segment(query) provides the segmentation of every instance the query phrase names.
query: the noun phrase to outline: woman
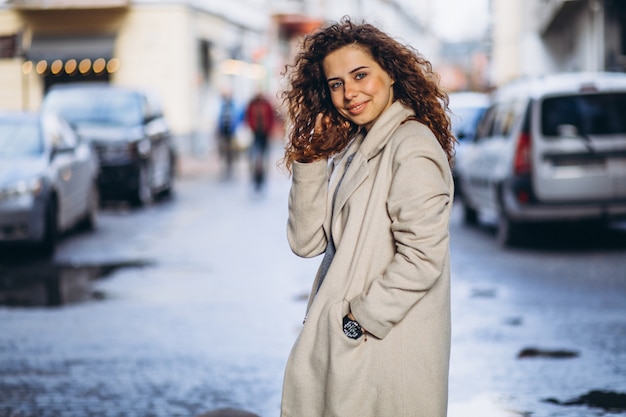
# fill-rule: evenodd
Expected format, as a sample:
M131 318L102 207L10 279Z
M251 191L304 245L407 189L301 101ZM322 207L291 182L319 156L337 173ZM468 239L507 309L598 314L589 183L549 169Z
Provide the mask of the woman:
M440 417L446 416L450 337L450 284L448 227L453 191L450 163L454 142L446 112L447 96L441 89L428 61L369 24L354 24L347 18L305 38L289 74L289 87L283 94L292 126L284 160L293 177L289 198L288 241L294 253L302 257L313 257L325 253L310 295L304 326L294 346L286 368L281 411L282 417Z

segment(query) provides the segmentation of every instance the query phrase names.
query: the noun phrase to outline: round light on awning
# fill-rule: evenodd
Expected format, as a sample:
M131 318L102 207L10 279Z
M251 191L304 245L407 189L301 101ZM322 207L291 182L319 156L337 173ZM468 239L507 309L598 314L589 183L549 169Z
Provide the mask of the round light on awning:
M76 72L77 66L77 62L75 59L71 59L65 62L65 72L69 75L70 75Z
M46 61L44 60L40 60L36 65L36 72L41 75L42 74L46 72L48 65Z
M120 64L119 59L115 58L113 58L108 61L106 68L109 73L114 73L118 71L120 66Z
M89 72L91 68L91 60L87 58L86 58L82 60L81 60L78 67L81 74L85 74Z
M56 75L57 74L58 74L62 71L63 67L63 61L59 59L54 61L53 61L50 67L51 72Z
M95 60L93 64L93 71L96 73L100 73L104 71L106 67L106 60L102 58L99 58Z
M25 61L22 66L22 70L23 74L30 74L32 71L34 66L32 61Z

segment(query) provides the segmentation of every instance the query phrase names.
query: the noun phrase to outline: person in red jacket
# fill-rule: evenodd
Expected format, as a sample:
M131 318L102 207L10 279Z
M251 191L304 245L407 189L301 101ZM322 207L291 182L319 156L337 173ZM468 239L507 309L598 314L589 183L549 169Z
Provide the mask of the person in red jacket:
M256 189L260 190L265 182L267 153L270 135L276 120L275 110L269 100L260 93L257 93L252 99L248 105L246 111L246 120L253 134L254 139L251 149L251 161L253 181Z

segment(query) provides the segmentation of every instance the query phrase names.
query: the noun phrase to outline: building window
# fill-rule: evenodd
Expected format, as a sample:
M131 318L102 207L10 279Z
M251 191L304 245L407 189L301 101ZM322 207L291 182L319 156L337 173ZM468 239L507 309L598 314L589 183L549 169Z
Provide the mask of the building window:
M19 56L21 52L19 38L19 34L0 36L0 58L13 58Z
M200 40L199 46L200 50L199 52L200 60L200 67L201 73L206 81L210 78L213 65L212 52L212 42L205 40Z

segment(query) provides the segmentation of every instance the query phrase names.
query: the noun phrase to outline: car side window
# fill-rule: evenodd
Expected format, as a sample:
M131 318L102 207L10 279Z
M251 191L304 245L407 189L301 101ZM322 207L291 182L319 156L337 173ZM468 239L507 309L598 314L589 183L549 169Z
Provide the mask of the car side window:
M497 105L495 105L488 108L481 119L477 127L476 132L476 136L475 140L480 141L492 136L494 127Z
M144 120L150 120L153 116L153 111L148 100L145 96L142 95L140 101L141 101L141 105L142 113Z
M74 148L78 145L78 140L77 136L75 132L68 124L64 123L59 123L59 129L63 146L70 148Z
M506 119L509 112L510 107L510 103L500 104L497 110L495 116L494 124L492 134L492 136L500 136L505 135L506 123Z
M152 97L148 95L143 96L144 114L147 120L155 119L161 116L161 110L156 100Z
M521 109L523 109L523 103L519 101L514 101L501 106L498 111L496 118L496 125L494 129L494 134L501 136L506 137L510 136Z
M77 138L72 129L60 119L51 115L45 115L42 121L42 126L44 133L47 137L51 145L56 148L74 148L77 144Z

